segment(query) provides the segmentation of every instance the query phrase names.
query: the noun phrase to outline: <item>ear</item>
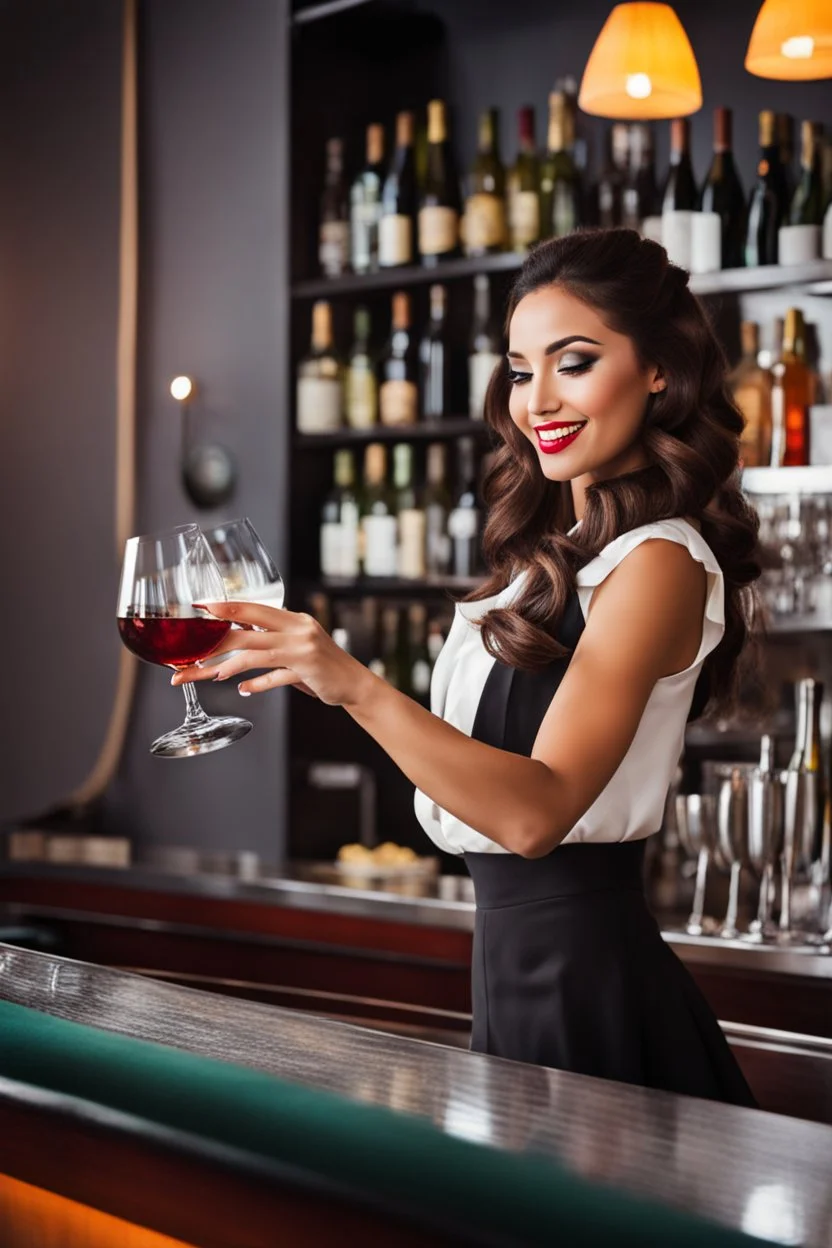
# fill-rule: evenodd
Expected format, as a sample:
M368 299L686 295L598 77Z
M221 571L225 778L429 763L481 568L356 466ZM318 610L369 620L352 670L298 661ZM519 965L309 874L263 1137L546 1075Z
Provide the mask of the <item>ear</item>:
M667 383L660 368L657 367L650 370L650 385L649 390L651 394L656 394L666 389Z

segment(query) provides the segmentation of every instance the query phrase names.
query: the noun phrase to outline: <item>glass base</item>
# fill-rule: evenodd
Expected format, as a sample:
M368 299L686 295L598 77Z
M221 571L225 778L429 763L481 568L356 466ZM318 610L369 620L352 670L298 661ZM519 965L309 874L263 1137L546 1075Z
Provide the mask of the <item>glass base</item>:
M252 728L251 722L237 717L206 717L190 724L185 723L177 729L157 738L150 747L150 753L156 757L184 758L219 750L245 737Z

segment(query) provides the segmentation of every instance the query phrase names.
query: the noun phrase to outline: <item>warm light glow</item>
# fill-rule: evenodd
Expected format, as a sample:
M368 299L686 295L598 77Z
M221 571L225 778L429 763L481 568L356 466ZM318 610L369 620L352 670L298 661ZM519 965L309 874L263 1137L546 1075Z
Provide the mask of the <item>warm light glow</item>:
M596 41L585 68L578 99L579 107L587 113L613 119L631 120L672 118L689 115L702 107L701 83L694 54L682 24L670 4L637 1L615 5Z
M626 82L626 92L629 97L633 99L644 99L650 96L652 92L652 83L648 75L643 73L629 75Z
M751 73L764 78L797 81L818 80L832 77L832 0L765 0L757 16L750 38L745 60L745 68Z
M178 401L183 401L187 399L191 396L193 389L193 384L190 378L184 375L175 377L171 383L170 390L172 397Z

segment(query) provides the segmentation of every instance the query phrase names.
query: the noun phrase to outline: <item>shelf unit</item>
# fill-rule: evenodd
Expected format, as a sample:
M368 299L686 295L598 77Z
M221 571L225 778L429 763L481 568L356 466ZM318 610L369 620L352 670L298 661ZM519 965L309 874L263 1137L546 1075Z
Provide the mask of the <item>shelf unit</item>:
M315 583L310 582L304 587L308 590L317 590L331 596L360 597L379 595L410 597L448 593L455 596L464 595L477 588L484 580L482 576L466 577L443 576L414 579L395 577L373 577L343 578L321 577Z
M475 420L463 417L450 417L441 421L421 421L411 425L395 426L374 425L364 429L344 428L317 434L295 434L293 445L300 450L331 450L344 446L361 446L371 442L432 441L455 439L466 435L486 440L492 436L490 427L481 420Z

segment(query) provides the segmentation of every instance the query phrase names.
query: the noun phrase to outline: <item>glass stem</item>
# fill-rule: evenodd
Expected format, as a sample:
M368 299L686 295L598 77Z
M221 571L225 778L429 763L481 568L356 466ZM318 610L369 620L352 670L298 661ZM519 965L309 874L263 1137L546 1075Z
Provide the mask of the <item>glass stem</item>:
M184 723L189 726L199 723L206 722L209 718L202 707L198 699L194 685L191 683L186 683L182 687L186 702L186 715Z

